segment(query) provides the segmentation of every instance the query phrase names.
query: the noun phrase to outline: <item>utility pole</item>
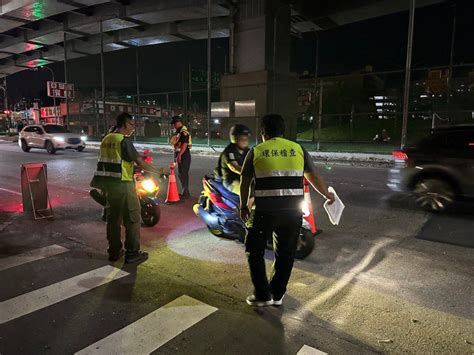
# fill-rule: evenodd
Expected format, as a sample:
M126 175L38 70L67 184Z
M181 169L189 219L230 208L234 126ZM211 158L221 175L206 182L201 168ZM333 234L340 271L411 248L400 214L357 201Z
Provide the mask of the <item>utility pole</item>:
M454 53L455 49L456 27L457 17L457 10L455 2L452 6L453 16L452 28L451 37L450 58L449 65L449 69L447 83L447 117L449 120L450 114L451 92L452 81L453 75Z
M408 117L409 105L410 84L411 76L411 67L412 55L413 43L414 21L415 12L416 0L410 0L409 21L406 62L404 95L403 110L402 132L401 135L401 149L405 148L407 136Z
M137 110L138 112L137 117L140 121L140 125L141 124L145 122L141 122L140 107L140 86L139 65L139 46L136 46L135 51L135 61L136 81L136 90ZM134 137L135 142L137 134L135 132Z
M208 0L207 5L207 121L208 143L209 147L211 143L211 0Z
M320 137L322 125L322 117L323 97L323 81L321 78L320 83L320 89L319 94L320 92L319 103L318 122L317 142L317 151L321 150L320 149Z
M67 68L67 63L68 59L67 54L67 34L68 33L64 32L63 43L64 41L64 74L66 89L66 96L65 101L66 105L65 120L66 127L68 125L69 105L69 99L67 95L68 91L67 89L68 85Z
M7 78L6 74L3 75L5 75L3 79L3 84L0 84L0 88L3 92L4 98L4 111L9 111L8 109L8 105L7 86ZM7 130L9 130L10 126L10 118L8 113L7 115Z
M105 82L104 61L104 53L103 26L103 22L101 18L100 23L100 52L101 74L101 95L103 110L103 122L104 136L107 132L106 112L105 97Z
M315 138L316 112L316 104L317 86L319 66L319 38L317 34L316 35L316 43L315 64L314 85L313 106L313 110L312 131L312 140L313 144L315 142Z

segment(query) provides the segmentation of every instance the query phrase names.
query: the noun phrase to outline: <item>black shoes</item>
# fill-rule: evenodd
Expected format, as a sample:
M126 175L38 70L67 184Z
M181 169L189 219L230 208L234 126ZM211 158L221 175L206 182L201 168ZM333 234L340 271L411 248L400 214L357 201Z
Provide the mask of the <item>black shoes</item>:
M137 263L142 262L147 260L149 256L148 252L140 251L139 250L136 254L128 255L125 256L125 263Z
M112 262L118 261L124 254L124 252L123 250L119 250L121 251L117 254L109 253L109 255L108 260Z
M264 307L273 305L274 303L273 299L269 298L270 299L259 299L254 295L252 295L247 297L246 302L248 305L256 307Z

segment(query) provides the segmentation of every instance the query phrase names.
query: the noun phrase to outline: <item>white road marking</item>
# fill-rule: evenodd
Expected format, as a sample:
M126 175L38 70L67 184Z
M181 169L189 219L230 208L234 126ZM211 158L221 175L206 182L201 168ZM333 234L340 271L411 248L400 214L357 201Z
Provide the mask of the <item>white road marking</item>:
M23 195L19 192L3 188L0 188L1 191L3 191L18 195L22 196L20 195Z
M20 254L4 258L0 258L0 271L1 271L24 264L56 255L69 251L68 249L58 245L52 245L33 250Z
M315 348L311 347L307 345L305 345L298 351L297 355L323 355L328 354Z
M188 296L184 295L171 302L116 332L83 349L76 353L80 355L90 354L111 355L119 354L124 355L128 354L132 355L149 354L157 349L178 335L216 311L218 309L208 305Z
M100 286L129 275L130 274L117 268L109 265L93 270L36 290L7 300L0 303L0 324L2 324L41 309L52 305L88 291Z

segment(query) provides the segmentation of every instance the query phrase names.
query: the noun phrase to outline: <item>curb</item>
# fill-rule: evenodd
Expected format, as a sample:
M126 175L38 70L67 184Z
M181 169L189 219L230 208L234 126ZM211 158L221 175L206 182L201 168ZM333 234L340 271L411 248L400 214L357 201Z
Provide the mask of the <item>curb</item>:
M367 166L387 167L391 165L393 161L393 157L390 155L377 154L357 153L320 152L308 152L316 162L328 164ZM133 143L138 150L148 149L152 152L156 153L161 152L172 153L173 149L169 145L163 144ZM195 154L206 156L218 157L224 148L220 147L193 146L192 151ZM100 142L87 142L87 148L99 149Z

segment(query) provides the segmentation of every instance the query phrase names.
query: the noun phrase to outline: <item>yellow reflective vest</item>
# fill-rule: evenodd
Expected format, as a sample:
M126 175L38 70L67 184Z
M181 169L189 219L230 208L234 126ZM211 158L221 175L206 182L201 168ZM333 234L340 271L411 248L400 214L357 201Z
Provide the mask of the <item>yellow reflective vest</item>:
M95 176L105 177L111 181L133 181L134 177L133 170L134 172L133 163L122 160L122 150L121 148L122 142L125 137L123 134L117 133L109 133L102 141L100 147L99 158L96 171Z
M276 205L271 206L276 202L279 206L283 201L289 208L293 208L300 203L304 195L304 186L303 182L305 161L303 148L299 144L280 137L275 137L255 146L253 154L253 161L255 177L255 198L257 208L270 209Z
M173 145L175 150L176 151L180 151L182 142L180 142L181 134L186 131L189 136L188 147L190 150L192 147L192 138L190 133L187 127L183 125L180 130L173 135L170 140L171 145Z

